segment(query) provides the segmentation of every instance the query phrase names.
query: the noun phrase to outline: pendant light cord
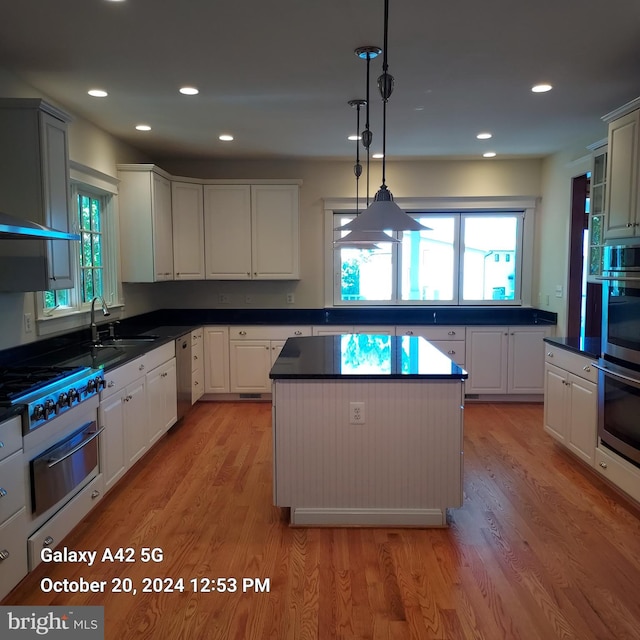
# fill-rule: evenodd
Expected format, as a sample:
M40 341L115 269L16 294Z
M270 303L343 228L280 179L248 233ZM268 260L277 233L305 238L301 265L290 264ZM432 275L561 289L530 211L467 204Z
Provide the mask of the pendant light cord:
M384 26L383 49L383 73L381 77L383 84L380 88L383 100L383 118L382 141L382 183L381 188L386 188L386 110L389 94L387 90L388 74L388 24L389 0L385 0L384 9Z
M370 65L371 57L370 53L366 53L367 67L366 90L366 123L365 127L366 133L364 140L366 140L367 165L366 186L366 198L367 208L369 205L369 195L370 187L369 183L370 173L369 167L370 155L370 143L371 141L369 120L370 90Z

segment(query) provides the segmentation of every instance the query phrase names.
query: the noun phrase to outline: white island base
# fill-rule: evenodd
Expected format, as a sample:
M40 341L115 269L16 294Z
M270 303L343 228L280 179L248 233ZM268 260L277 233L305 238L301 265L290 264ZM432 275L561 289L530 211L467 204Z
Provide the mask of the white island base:
M274 504L290 508L291 525L308 526L447 527L447 509L462 506L463 381L459 379L342 379L275 379L273 388ZM352 402L364 403L364 423L350 424Z

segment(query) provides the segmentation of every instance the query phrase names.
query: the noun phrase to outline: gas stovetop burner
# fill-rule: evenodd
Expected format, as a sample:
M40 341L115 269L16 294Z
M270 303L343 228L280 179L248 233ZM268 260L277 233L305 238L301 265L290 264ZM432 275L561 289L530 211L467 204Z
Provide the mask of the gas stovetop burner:
M0 367L0 406L25 405L25 411L23 421L23 430L25 434L39 427L97 394L105 385L103 371L87 367L34 366Z
M0 400L5 400L12 404L18 402L21 396L37 391L51 384L64 379L86 369L81 367L36 366L38 365L7 368L0 368Z

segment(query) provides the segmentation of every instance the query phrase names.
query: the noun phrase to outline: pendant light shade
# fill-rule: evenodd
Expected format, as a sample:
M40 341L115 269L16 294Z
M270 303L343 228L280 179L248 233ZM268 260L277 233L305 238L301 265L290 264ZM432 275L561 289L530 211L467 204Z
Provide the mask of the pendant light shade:
M360 231L351 231L341 238L333 242L335 249L349 248L364 249L376 249L380 248L377 244L386 242L389 243L399 243L400 240L390 236L383 231L370 231L362 230Z
M432 229L423 225L405 212L393 201L393 196L386 186L386 106L394 87L394 77L388 73L388 18L389 0L385 0L384 7L384 35L383 58L383 72L378 79L378 86L383 102L383 127L382 138L383 142L382 175L382 184L373 201L364 211L353 220L338 229L340 230L363 231L424 231Z

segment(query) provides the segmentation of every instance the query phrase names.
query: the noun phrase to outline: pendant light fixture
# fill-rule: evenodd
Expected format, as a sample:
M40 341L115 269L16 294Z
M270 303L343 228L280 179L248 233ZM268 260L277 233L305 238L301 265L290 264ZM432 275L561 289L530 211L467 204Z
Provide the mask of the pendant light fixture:
M393 200L393 196L386 184L386 106L394 87L394 77L388 73L388 22L389 0L385 0L384 7L383 73L378 77L378 86L383 102L383 147L382 170L382 184L373 201L364 212L348 223L342 226L339 230L366 231L381 231L388 230L397 231L414 230L418 231L431 230L404 212Z
M350 248L359 249L369 249L373 250L381 248L376 243L398 241L382 231L350 231L344 236L334 241L334 249ZM360 145L358 140L356 140L356 161L354 165L354 174L356 178L356 208L357 216L360 212L359 203L359 180L362 174L362 166L360 163ZM360 133L360 113L361 107L367 105L367 100L361 99L355 99L348 102L351 107L355 107L357 112L356 121L356 131ZM368 204L368 188L369 166L369 158L367 152L367 206ZM365 131L363 135L357 137L365 138ZM370 135L366 139L370 140ZM368 120L367 125L368 130Z

